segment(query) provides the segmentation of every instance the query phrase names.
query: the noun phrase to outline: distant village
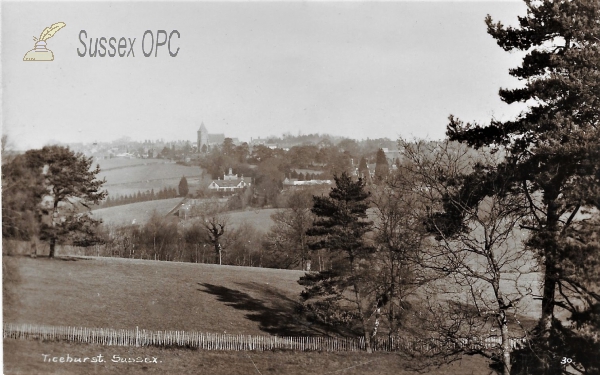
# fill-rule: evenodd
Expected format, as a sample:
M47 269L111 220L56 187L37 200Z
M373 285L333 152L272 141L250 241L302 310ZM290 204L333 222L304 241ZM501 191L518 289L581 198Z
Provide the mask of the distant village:
M274 136L266 138L251 138L249 142L241 142L238 138L222 133L211 133L202 121L196 133L188 139L175 141L154 140L134 141L127 137L110 142L76 143L69 144L70 148L98 160L118 158L167 159L184 165L198 165L206 169L212 180L206 187L208 192L233 193L246 188L254 183L264 182L258 167L261 163L270 164L276 172L271 171L269 180L275 180L283 189L328 185L333 185L333 175L344 170L352 175L373 180L376 176L377 162L381 163L381 154L385 156L386 168L390 171L395 169L401 157L396 141L385 138L356 141L351 139L323 134L293 135ZM266 161L272 158L278 162Z

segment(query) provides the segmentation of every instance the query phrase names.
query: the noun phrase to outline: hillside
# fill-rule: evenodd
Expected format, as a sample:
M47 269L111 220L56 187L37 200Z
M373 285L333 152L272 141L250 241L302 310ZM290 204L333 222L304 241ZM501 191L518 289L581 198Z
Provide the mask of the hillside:
M134 194L138 192L144 192L154 189L155 193L164 188L177 188L181 177L185 176L188 181L190 192L195 192L200 186L207 186L210 182L209 177L203 178L203 170L197 166L184 166L167 160L159 159L133 159L115 158L113 159L102 159L94 162L100 165L101 171L97 177L101 179L105 178L106 182L103 186L113 198L119 196Z
M90 327L134 328L157 330L191 330L227 334L324 335L322 331L303 322L294 311L301 287L295 282L304 272L294 271L198 264L133 260L113 258L70 258L50 260L46 258L5 257L19 276L10 284L11 294L15 299L4 305L4 322ZM369 354L364 353L272 352L222 352L150 347L120 347L83 344L4 339L4 371L8 374L80 374L85 373L108 374L125 373L129 374L164 373L190 374L207 373L218 375L247 374L257 370L262 374L305 374L309 373L380 374L419 374L413 370L421 365L402 355L385 353ZM430 374L462 373L489 374L488 361L478 356L469 356L451 365L430 368ZM101 354L109 360L101 364L44 363L40 353L81 357ZM157 357L160 362L147 366L135 363L112 363L113 355L124 357Z
M125 225L134 223L142 225L146 223L155 211L159 215L164 216L182 201L182 198L173 198L171 199L159 200L135 203L93 210L93 217L102 219L105 225ZM245 222L253 226L258 230L265 232L273 225L273 221L270 216L278 209L263 209L259 210L234 211L225 214L229 217L228 222L231 228L237 228ZM190 219L191 222L198 219Z
M224 213L228 218L228 223L231 228L238 228L245 223L251 225L258 231L267 232L274 223L270 216L280 209L258 209L256 210L235 211Z
M178 204L182 201L182 198L174 198L168 199L142 202L93 210L93 217L96 218L102 219L104 224L109 226L116 225L114 226L133 224L133 223L142 225L147 222L154 212L161 216L165 215Z
M303 272L295 271L201 264L147 261L113 258L71 258L75 261L51 260L44 258L33 259L22 257L11 257L19 275L20 284L13 286L14 295L18 297L16 302L5 306L4 317L6 322L94 327L130 328L137 327L153 330L194 330L206 332L225 332L233 334L316 334L310 327L295 320L294 308L302 287L296 282Z

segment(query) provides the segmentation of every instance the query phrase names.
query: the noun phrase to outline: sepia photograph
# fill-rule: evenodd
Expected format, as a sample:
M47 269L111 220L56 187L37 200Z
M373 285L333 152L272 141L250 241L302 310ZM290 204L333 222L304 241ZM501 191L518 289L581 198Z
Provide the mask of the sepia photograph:
M509 375L600 375L600 0L572 0L226 1L4 1L0 1L2 293L2 372L8 375L166 374Z

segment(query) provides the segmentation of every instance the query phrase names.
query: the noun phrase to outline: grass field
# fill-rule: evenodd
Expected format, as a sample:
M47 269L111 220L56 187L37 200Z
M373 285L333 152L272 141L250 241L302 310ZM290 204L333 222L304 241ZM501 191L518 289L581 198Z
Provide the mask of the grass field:
M296 281L304 272L241 267L104 258L68 258L51 260L47 258L8 257L18 276L10 286L17 298L4 306L4 318L6 322L94 327L128 328L137 327L155 330L190 330L238 334L322 335L320 330L307 324L295 314L296 301L301 288ZM278 351L274 352L214 352L185 349L117 347L61 342L45 342L5 339L4 344L4 374L212 374L367 374L417 374L412 367L422 365L398 354L332 353ZM430 374L488 374L487 361L479 357L465 357L462 361L440 368L428 369ZM79 357L103 355L106 362L95 364L44 363L42 355ZM123 357L157 357L160 362L155 364L111 363L112 355Z
M145 224L154 212L162 216L166 215L173 208L182 201L182 197L170 199L142 202L94 210L92 215L96 218L101 218L106 225L120 225L131 224L134 219L136 224ZM234 211L226 213L230 228L237 228L244 223L248 223L263 232L267 232L274 223L270 216L279 209L263 209L259 210Z
M166 215L173 208L182 201L182 198L174 198L168 199L134 203L126 205L116 206L107 208L97 209L93 211L93 217L96 218L102 219L104 224L109 225L124 225L131 224L135 219L135 223L142 225L147 222L154 212L162 216Z
M94 165L98 164L102 170L106 171L110 169L126 167L138 165L151 164L162 164L167 160L159 159L152 159L130 158L110 158L108 159L94 159Z
M303 272L294 271L200 264L148 261L112 258L68 258L73 260L52 260L44 258L11 257L16 267L20 282L14 287L15 303L4 306L4 317L7 322L90 327L132 328L137 326L141 329L160 330L192 330L206 332L225 332L233 334L275 334L280 333L309 335L318 333L311 327L298 320L294 314L296 301L301 289L296 281Z
M98 165L99 163L101 170L97 178L107 178L104 187L112 197L134 194L139 191L144 192L154 189L155 193L164 188L177 188L181 177L186 176L190 192L195 192L200 186L207 186L210 182L210 178L201 178L203 170L197 166L184 166L167 160L157 159L131 159L116 158L96 160Z
M231 212L227 213L228 219L229 224L231 228L238 228L241 224L247 223L251 225L259 231L266 232L270 229L274 222L271 218L272 214L280 209L262 209L260 210L253 210L239 211Z

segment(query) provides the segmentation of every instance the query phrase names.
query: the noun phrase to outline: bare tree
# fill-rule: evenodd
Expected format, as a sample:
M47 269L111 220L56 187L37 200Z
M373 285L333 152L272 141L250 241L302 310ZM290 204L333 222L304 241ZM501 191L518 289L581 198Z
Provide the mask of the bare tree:
M306 263L309 257L308 238L306 231L311 227L314 220L314 216L311 211L312 203L312 195L301 192L296 192L287 199L287 208L276 212L271 215L274 223L267 235L267 240L269 244L270 250L282 257L282 261L280 265L284 268L288 268L300 265L302 270L306 270Z
M371 261L378 271L372 275L377 289L374 310L376 315L383 318L387 325L387 332L389 337L397 336L412 309L409 298L427 279L422 270L413 260L421 250L427 235L412 192L396 188L398 176L393 174L387 177L385 184L372 185L372 209L374 224L374 233L377 250ZM377 319L372 333L373 337L377 334L378 321Z
M209 236L210 242L213 244L215 252L215 263L222 264L222 247L220 242L220 238L222 237L225 232L228 222L226 217L222 215L214 214L203 218L203 224Z
M419 264L444 276L427 286L428 296L437 295L437 299L431 298L426 302L427 313L422 325L434 332L444 345L454 350L476 352L501 362L503 374L510 374L511 364L511 340L514 336L508 328L519 324L518 314L522 311L524 298L531 295L531 287L523 282L523 276L531 271L536 259L524 249L516 229L518 224L525 216L526 210L524 196L518 191L513 190L507 182L506 176L510 171L497 169L500 157L482 152L475 156L467 147L448 142L436 143L419 142L413 143L401 141L405 158L402 168L408 187L419 196L429 232L433 235L428 250L420 253ZM496 336L499 329L499 345L475 345L469 337L483 338ZM475 172L489 177L474 180L469 177Z

